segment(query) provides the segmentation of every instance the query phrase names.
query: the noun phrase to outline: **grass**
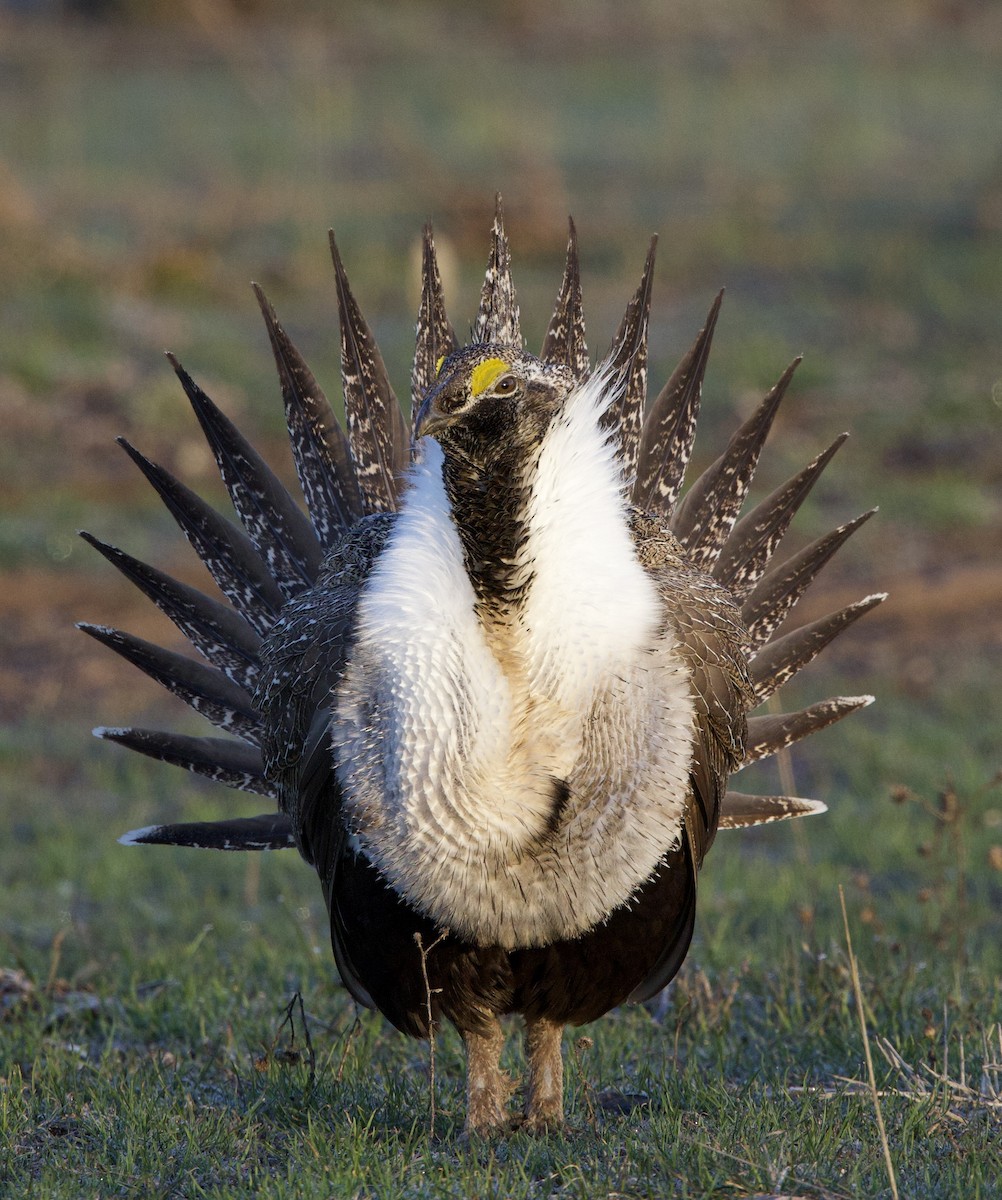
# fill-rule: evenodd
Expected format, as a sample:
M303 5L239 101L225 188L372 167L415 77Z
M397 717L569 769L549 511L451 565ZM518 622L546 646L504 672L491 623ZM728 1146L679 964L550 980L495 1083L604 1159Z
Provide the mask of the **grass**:
M0 778L0 1193L21 1196L890 1196L851 977L856 962L890 1157L902 1197L1001 1196L1002 834L997 685L1001 663L997 306L1001 294L998 29L990 11L896 2L859 16L848 3L793 19L789 6L618 5L508 6L500 17L463 5L347 5L335 19L308 9L282 24L265 1L247 24L219 1L103 27L14 21L0 51L0 497ZM504 190L526 329L537 341L559 277L567 210L579 221L592 352L610 338L654 227L661 230L651 356L660 383L723 283L729 292L708 378L698 458L703 461L796 352L808 354L762 470L769 489L845 427L855 434L797 522L802 541L878 502L882 513L829 570L808 617L887 586L893 599L831 651L783 701L792 707L835 692L876 691L879 704L808 743L789 763L797 791L826 798L831 812L811 822L720 836L704 871L696 943L675 986L649 1006L622 1010L566 1038L568 1132L463 1144L461 1046L448 1030L436 1041L433 1097L427 1046L409 1042L351 1003L336 981L316 879L291 855L244 859L118 848L112 835L153 820L231 812L239 800L88 738L95 722L183 726L177 709L70 628L73 619L111 620L147 638L172 636L72 535L78 524L170 568L185 567L176 532L111 443L122 432L216 499L220 486L160 351L168 345L286 472L273 370L245 280L259 278L332 395L338 372L324 228L334 222L353 284L404 395L415 300L402 288L419 223L431 215L442 238L450 306L459 329L474 306L493 190ZM778 779L765 770L739 786L771 791ZM849 956L838 901L843 887L855 955Z

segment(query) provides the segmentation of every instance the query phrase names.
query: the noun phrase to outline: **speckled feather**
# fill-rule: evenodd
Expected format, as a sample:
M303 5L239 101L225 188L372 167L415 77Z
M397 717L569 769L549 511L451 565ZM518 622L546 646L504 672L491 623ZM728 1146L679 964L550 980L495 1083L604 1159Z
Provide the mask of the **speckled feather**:
M220 515L208 504L163 468L149 460L122 437L118 442L147 478L177 522L198 556L236 611L243 616L258 634L266 634L273 626L285 602L282 592L247 534L233 523Z
M421 299L415 334L415 349L411 377L411 398L412 428L424 396L434 383L439 362L458 348L458 342L447 315L432 229L430 225L425 225L422 234Z
M711 570L734 525L754 476L760 453L798 362L799 358L787 369L756 411L735 433L724 452L689 488L672 518L672 528L695 563L705 570Z
M216 822L210 821L169 824L138 829L119 838L120 843L128 845L168 845L226 851L259 851L276 849L295 848L296 842L291 823L284 813L269 812L255 817L239 818Z
M332 232L329 238L335 272L341 336L341 373L350 448L364 513L396 510L408 458L409 437L397 399L391 386L380 351L354 297Z
M865 523L878 510L872 509L815 541L788 559L774 566L762 576L742 604L742 615L752 647L758 647L767 641L783 621L818 573L849 537Z
M723 298L722 290L716 297L705 322L693 345L677 366L662 390L652 403L644 419L632 498L640 508L659 513L668 521L672 518L692 450L700 406L703 382L713 334Z
M249 443L172 356L168 355L214 454L221 476L243 526L270 574L286 599L291 598L315 577L322 551L314 529L285 487Z
M743 766L771 756L790 745L818 731L873 702L873 696L837 697L822 701L792 713L749 717Z
M363 508L348 438L337 421L324 393L307 365L289 338L260 287L255 284L254 289L268 332L281 385L287 426L298 477L317 537L324 548L330 548L341 534L362 515Z
M610 394L613 398L606 411L603 423L617 439L617 450L626 487L631 490L636 478L647 392L648 357L647 340L657 239L655 235L651 240L640 284L629 303L606 360L611 370Z
M842 433L825 451L738 521L722 547L711 574L739 601L745 597L761 576L795 515L821 474L848 436Z
M481 294L480 304L471 339L474 344L492 343L521 349L522 343L519 308L512 276L509 244L504 228L502 204L500 194L496 199L496 210L491 235L491 248Z
M543 361L567 367L576 379L583 380L589 372L590 368L584 321L576 229L573 220L570 220L565 267L557 300L543 343L540 356Z
M751 659L750 674L757 702L763 702L810 662L839 634L886 599L887 593L877 593L799 628L782 637L771 640Z
M190 736L136 728L99 727L93 731L96 737L117 743L149 757L181 767L195 774L234 789L277 798L277 787L265 777L262 756L257 748L242 740Z
M220 669L236 684L252 692L256 683L261 640L250 624L231 607L181 582L86 533L82 537L149 597L212 665Z
M77 625L82 631L113 650L186 703L217 727L259 746L263 736L260 713L253 707L250 694L220 671L116 629L82 622Z

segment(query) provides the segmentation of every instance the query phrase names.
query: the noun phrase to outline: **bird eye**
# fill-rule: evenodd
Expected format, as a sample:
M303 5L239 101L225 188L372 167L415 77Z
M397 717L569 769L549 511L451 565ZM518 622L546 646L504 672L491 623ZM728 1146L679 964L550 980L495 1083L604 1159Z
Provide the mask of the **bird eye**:
M492 390L498 395L504 396L513 394L517 388L517 379L512 375L505 375L495 383Z

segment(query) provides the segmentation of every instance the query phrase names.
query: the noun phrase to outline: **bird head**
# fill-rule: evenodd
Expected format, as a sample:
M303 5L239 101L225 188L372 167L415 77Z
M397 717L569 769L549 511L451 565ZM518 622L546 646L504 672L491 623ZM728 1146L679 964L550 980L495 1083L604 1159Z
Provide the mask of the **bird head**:
M417 437L429 436L438 441L447 457L452 453L485 466L495 459L538 447L556 414L560 412L575 383L572 374L566 368L545 362L511 346L480 344L459 350L440 361L437 376L418 413L415 431Z

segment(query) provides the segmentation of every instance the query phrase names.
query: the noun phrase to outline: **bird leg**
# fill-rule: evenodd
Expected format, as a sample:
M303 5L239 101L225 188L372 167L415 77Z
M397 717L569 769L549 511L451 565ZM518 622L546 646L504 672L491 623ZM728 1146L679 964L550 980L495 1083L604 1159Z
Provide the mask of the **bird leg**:
M563 1124L563 1068L561 1044L563 1025L544 1017L526 1019L526 1035L528 1066L528 1084L525 1111L527 1129L534 1131L558 1128Z
M509 1075L500 1069L499 1062L505 1039L501 1025L497 1017L491 1017L487 1033L462 1032L467 1054L467 1104L466 1133L488 1133L506 1127L509 1117L507 1103L513 1089L513 1084Z

